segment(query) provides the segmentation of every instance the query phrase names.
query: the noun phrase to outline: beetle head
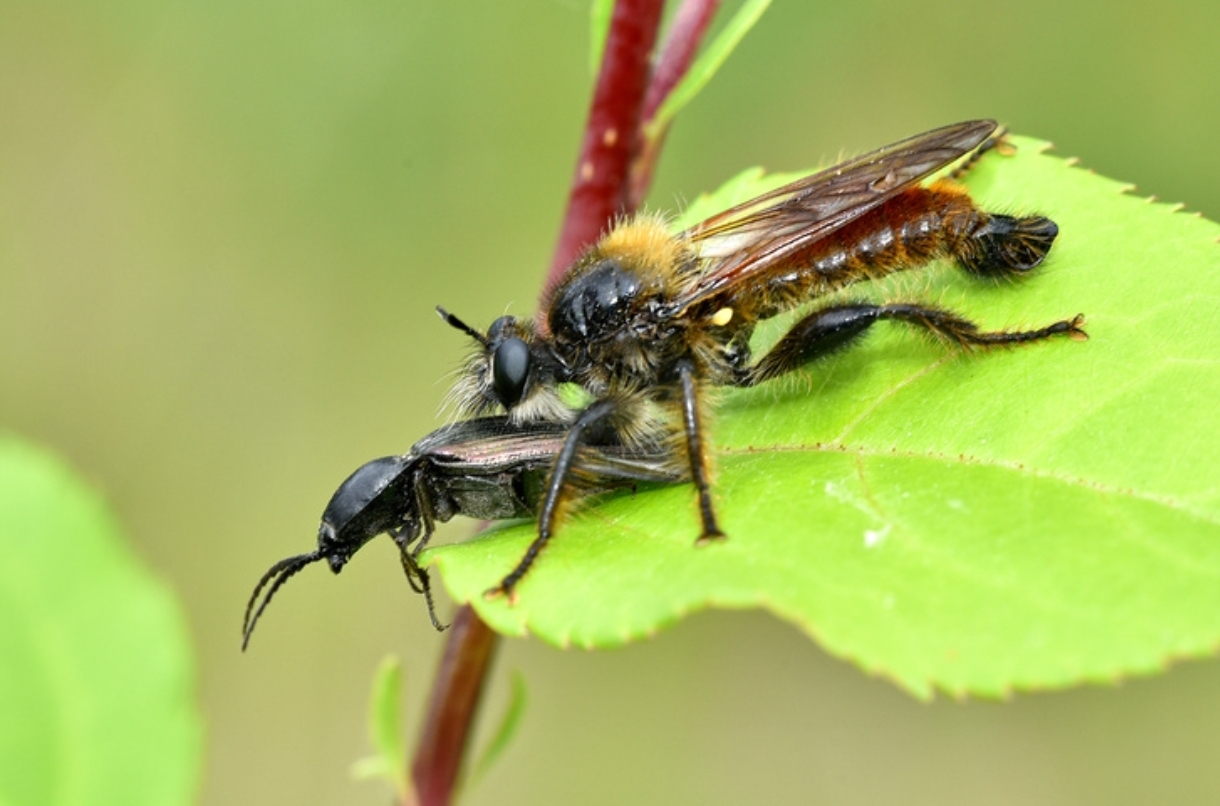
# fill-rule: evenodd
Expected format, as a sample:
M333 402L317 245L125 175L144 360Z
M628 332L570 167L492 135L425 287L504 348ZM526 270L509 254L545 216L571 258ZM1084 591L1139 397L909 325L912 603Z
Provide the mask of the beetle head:
M334 573L338 573L354 553L373 538L384 532L393 532L402 552L407 551L401 537L418 535L419 527L411 475L413 456L409 455L379 458L363 465L344 481L336 491L324 511L318 533L318 545L314 551L282 560L271 567L259 581L248 602L243 623L243 651L247 645L256 624L276 592L286 581L308 565L325 559ZM255 605L265 587L266 592L259 604Z

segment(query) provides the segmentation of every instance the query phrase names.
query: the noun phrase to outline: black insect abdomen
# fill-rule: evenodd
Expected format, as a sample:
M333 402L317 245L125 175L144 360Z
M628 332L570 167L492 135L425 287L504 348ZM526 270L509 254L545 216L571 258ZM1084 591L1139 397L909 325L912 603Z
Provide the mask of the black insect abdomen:
M550 306L549 323L552 333L557 340L566 342L599 341L620 331L626 327L633 312L633 305L641 291L643 284L639 275L612 259L605 259L578 273L558 288Z

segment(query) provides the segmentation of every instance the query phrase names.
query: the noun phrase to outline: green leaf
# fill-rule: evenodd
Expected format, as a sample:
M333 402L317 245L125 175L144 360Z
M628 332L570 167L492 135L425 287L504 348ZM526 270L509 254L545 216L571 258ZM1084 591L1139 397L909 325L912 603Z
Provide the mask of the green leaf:
M196 709L192 658L181 608L164 584L148 573L131 553L104 502L55 457L12 437L0 435L0 724L0 803L27 804L162 806L194 802L198 780L202 730Z
M658 132L664 131L680 111L698 95L725 62L746 34L757 22L769 6L772 0L746 0L717 36L695 60L687 72L661 104L652 120L647 122L647 135L653 139Z
M520 725L527 703L527 694L524 680L520 673L515 673L512 678L512 690L509 704L491 740L474 765L467 784L467 788L478 782L507 748Z
M394 791L400 804L407 802L409 784L406 775L406 751L401 714L402 666L397 656L390 655L384 658L378 667L370 695L368 718L369 737L376 754L356 761L352 769L353 777L361 780L378 779L386 781Z
M710 431L716 455L715 499L727 541L698 548L693 489L686 484L607 496L566 522L523 582L515 605L481 596L517 563L535 533L533 524L506 527L431 553L456 601L470 601L489 624L506 635L533 633L554 644L605 647L639 639L699 609L764 607L797 625L829 651L926 698L936 690L989 696L1157 672L1173 659L1211 655L1220 641L1220 453L1214 446L1220 385L1220 332L1213 313L1220 294L1220 225L1129 194L1124 186L1041 152L1044 143L1015 137L1016 155L989 154L967 177L972 192L986 210L1042 211L1058 222L1062 231L1046 264L1023 283L985 283L944 265L850 290L855 297L936 301L967 314L987 328L1040 325L1085 312L1090 341L1062 340L968 355L952 353L894 324L877 327L862 344L795 377L721 395Z

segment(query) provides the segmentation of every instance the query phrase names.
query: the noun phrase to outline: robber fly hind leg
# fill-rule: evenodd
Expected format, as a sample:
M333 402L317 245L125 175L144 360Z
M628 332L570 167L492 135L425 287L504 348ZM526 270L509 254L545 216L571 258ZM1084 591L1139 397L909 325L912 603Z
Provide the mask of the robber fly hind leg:
M946 176L953 181L961 181L975 166L984 155L993 150L997 150L1001 153L1007 153L1006 148L1012 148L1007 142L1008 128L1000 126L980 144Z
M737 377L737 385L749 386L783 375L813 361L847 349L874 323L888 319L922 328L949 342L965 347L986 347L1026 343L1063 335L1078 339L1088 338L1083 329L1083 314L1038 329L1022 330L980 331L975 323L943 308L913 303L874 304L864 303L849 303L816 310L797 323L768 353L751 366L742 370Z

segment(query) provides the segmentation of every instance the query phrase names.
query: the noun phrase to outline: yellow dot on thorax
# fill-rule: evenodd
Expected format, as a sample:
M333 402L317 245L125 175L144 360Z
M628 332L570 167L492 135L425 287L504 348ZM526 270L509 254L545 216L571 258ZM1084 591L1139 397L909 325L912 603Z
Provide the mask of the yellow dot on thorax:
M731 307L725 307L720 309L713 314L710 321L712 325L720 327L726 326L732 319L734 312Z

